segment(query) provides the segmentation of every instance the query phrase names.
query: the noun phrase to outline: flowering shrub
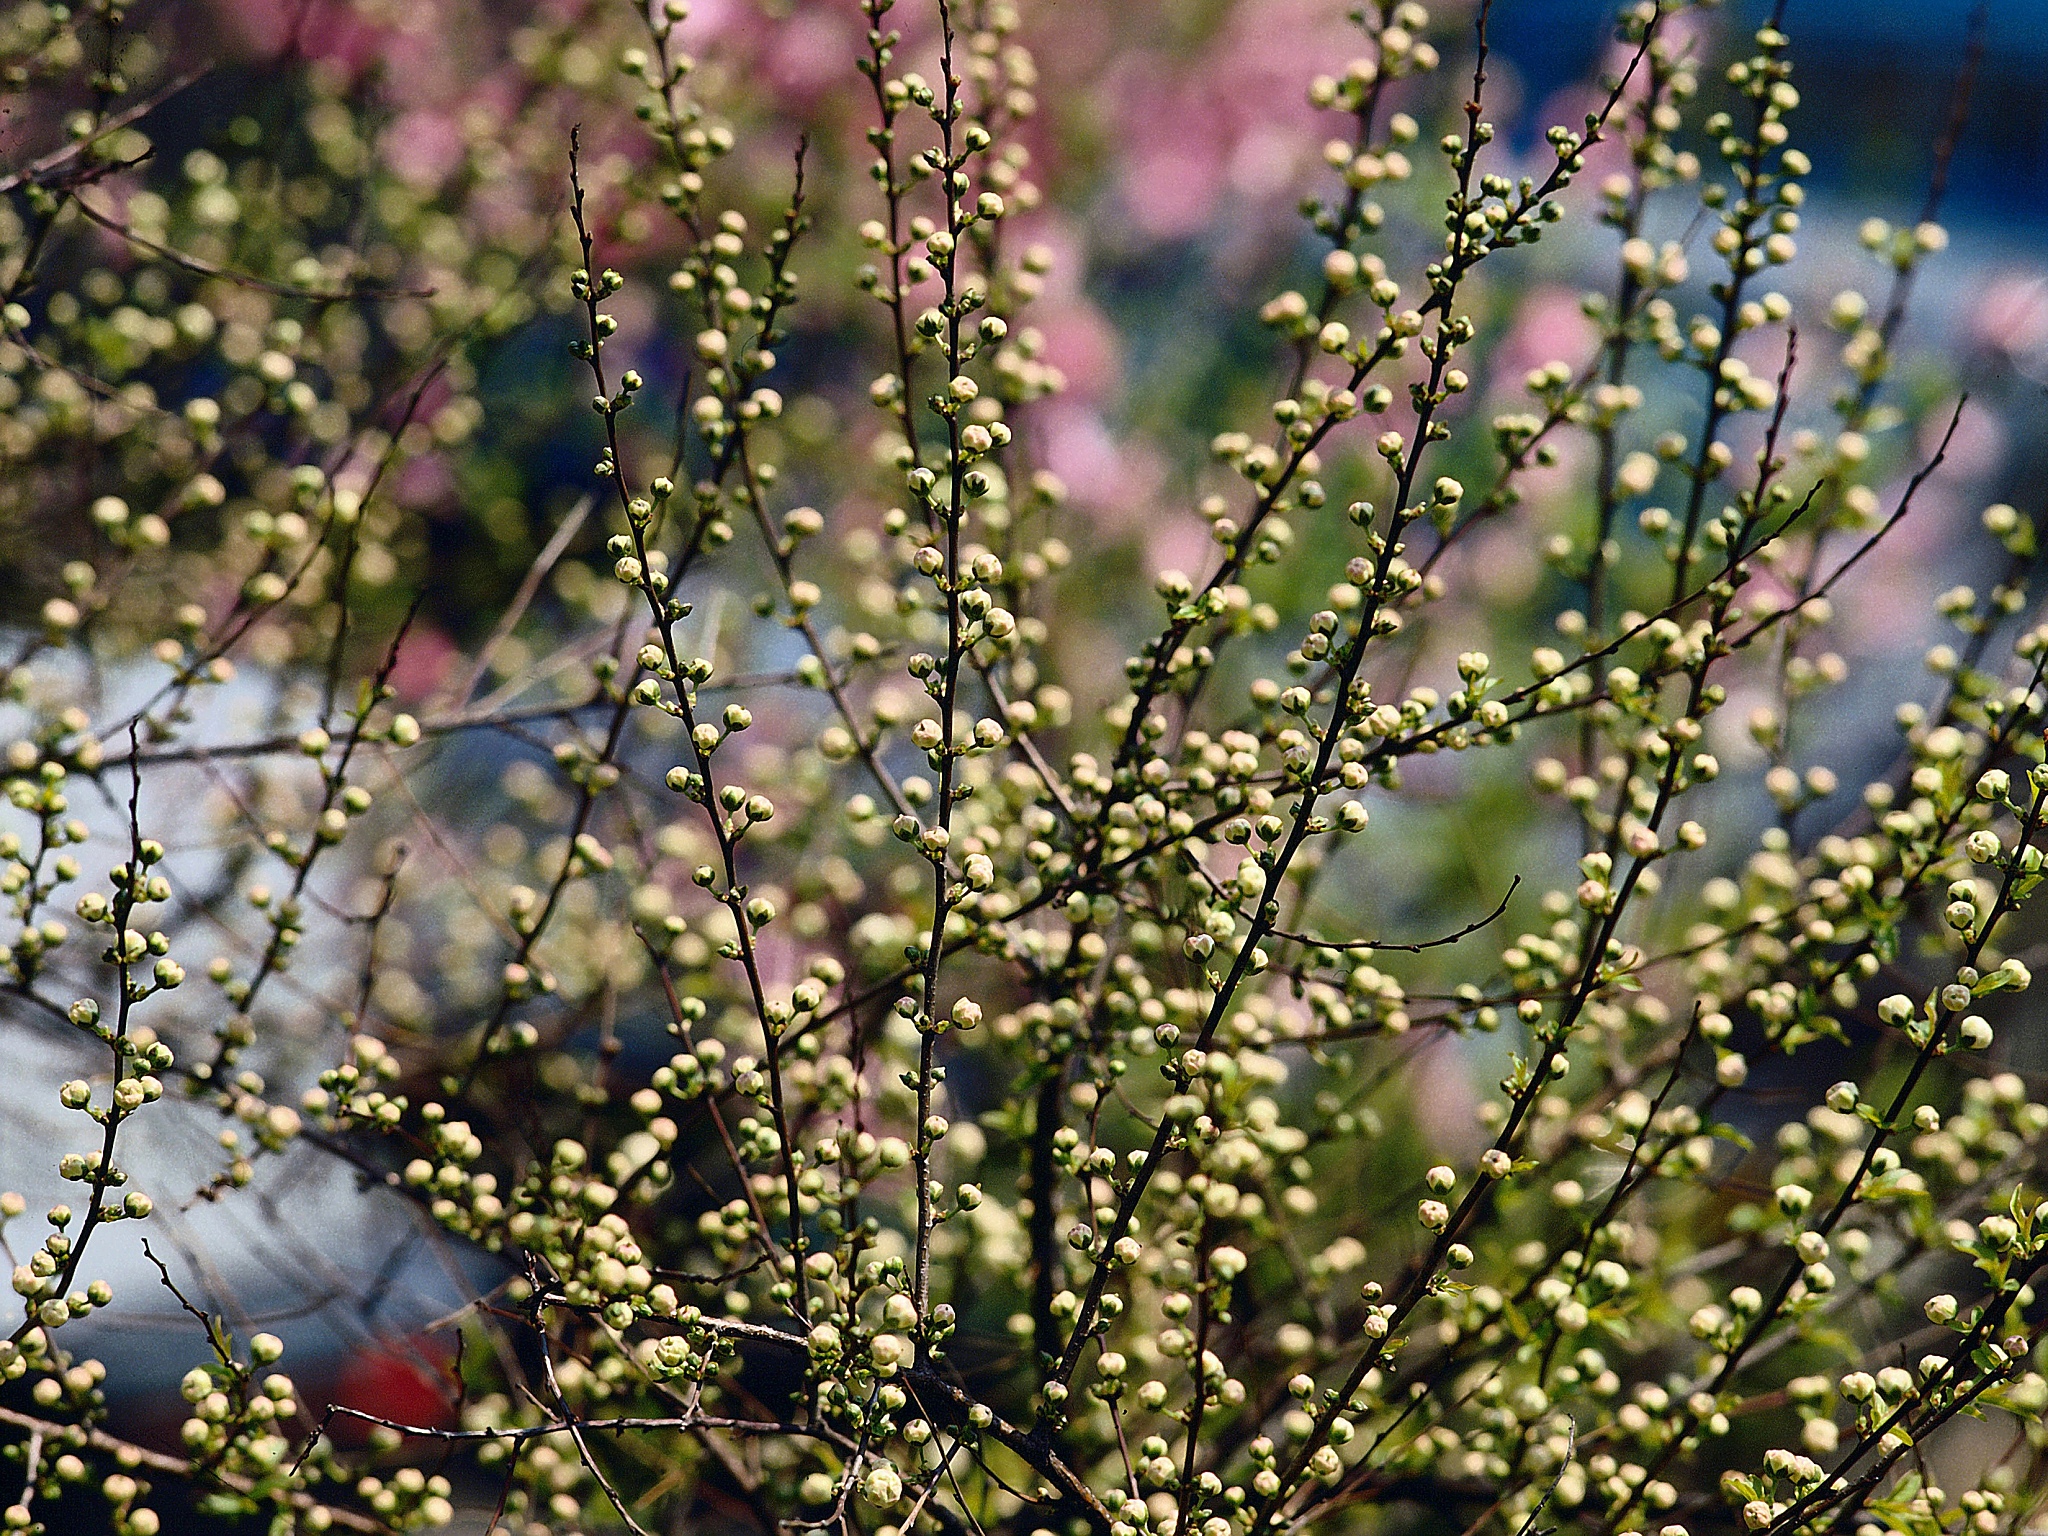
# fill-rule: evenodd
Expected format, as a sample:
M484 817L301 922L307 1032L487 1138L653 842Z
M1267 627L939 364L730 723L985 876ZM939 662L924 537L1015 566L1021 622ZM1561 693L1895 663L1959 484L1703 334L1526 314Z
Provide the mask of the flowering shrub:
M1910 642L1908 537L1968 410L1898 376L1895 343L1939 223L1863 226L1864 282L1818 302L1792 278L1807 174L1783 17L1733 42L1686 0L1629 5L1584 114L1522 152L1496 141L1484 7L1433 28L1421 5L1372 0L1306 93L1329 147L1305 212L1314 247L1269 247L1259 408L1236 387L1120 444L1043 167L1078 159L1038 123L1033 25L1005 0L800 7L781 20L585 4L447 47L382 11L141 16L35 2L8 11L0 47L19 112L0 245L0 527L8 561L5 1027L14 1080L1 1207L20 1311L0 1348L9 1532L263 1518L271 1531L723 1529L1261 1535L1298 1530L1947 1533L2020 1529L2048 1488L2037 1278L2048 1261L2047 1107L2010 1066L2048 803L2048 633L2027 616L2035 523L2003 503L1982 512L1987 589L1944 593L1932 691L1864 732L1844 655ZM409 1321L417 1390L349 1390L327 1335L289 1344L297 1318L337 1311L388 1350L376 1243L396 1222L457 1294ZM284 79L179 159L146 136L208 77L198 49ZM1559 321L1516 297L1559 241L1613 268ZM298 1288L258 1307L250 1253ZM1221 409L1206 463L1175 455Z

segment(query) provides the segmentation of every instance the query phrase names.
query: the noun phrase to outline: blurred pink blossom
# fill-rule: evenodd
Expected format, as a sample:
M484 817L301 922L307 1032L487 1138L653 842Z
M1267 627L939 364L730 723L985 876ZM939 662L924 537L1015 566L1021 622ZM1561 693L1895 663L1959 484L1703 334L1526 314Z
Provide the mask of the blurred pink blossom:
M1941 446L1945 433L1949 439L1940 474L1952 483L1983 478L1995 473L2008 456L2010 435L1998 411L1973 399L1955 420L1954 433L1948 434L1949 415L1937 412L1929 415L1922 424L1916 449L1923 459L1931 457Z
M346 0L214 0L215 11L231 48L260 57L274 57L288 53L337 65L354 76L385 56L389 34L361 18Z
M1156 450L1146 445L1118 441L1100 412L1073 401L1054 400L1038 413L1035 428L1045 467L1065 483L1077 506L1102 514L1107 527L1133 527L1165 481L1165 470Z
M1559 360L1575 371L1589 361L1598 342L1597 330L1581 311L1578 291L1557 285L1534 288L1521 303L1490 371L1499 393L1530 402L1523 383L1528 372Z
M1065 374L1068 399L1094 405L1114 395L1121 380L1121 340L1117 331L1093 304L1076 298L1050 313L1034 315L1034 322L1044 337L1043 360Z
M768 57L769 77L777 89L795 98L813 97L843 83L849 61L860 53L863 43L846 16L813 8L800 11L780 28Z
M2048 353L2048 274L2037 268L2024 268L1993 275L1978 288L1976 302L1969 315L1969 334L1978 345L2018 360L2032 359Z
M1267 0L1235 7L1193 60L1175 59L1160 53L1137 53L1112 66L1104 94L1115 105L1118 158L1117 190L1124 211L1142 237L1154 240L1188 237L1212 223L1226 196L1263 204L1290 190L1325 131L1304 97L1307 81L1358 51L1358 38L1333 9L1303 0Z
M399 176L424 191L436 188L461 165L467 150L455 118L444 112L417 108L400 116L384 134L381 147L385 160Z
M455 668L463 657L462 649L444 632L430 622L420 622L409 631L400 649L389 680L399 700L405 703L417 703L430 698L451 681Z

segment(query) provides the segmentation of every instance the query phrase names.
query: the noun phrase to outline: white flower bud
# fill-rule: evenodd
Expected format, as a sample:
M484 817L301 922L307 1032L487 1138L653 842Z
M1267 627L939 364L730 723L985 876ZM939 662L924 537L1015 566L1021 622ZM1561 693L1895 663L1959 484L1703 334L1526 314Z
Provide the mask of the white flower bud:
M897 1503L903 1495L903 1480L897 1469L887 1462L877 1462L870 1465L861 1480L861 1493L868 1502L887 1508Z

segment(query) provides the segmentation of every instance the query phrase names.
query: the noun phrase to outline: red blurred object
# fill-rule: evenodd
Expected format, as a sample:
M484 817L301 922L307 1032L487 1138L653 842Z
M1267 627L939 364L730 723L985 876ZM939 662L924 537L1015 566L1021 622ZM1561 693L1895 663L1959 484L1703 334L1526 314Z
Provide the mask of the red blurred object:
M369 1346L348 1357L323 1394L332 1405L375 1415L382 1419L426 1429L451 1427L455 1419L454 1384L447 1370L453 1354L445 1344L433 1338L421 1337ZM342 1417L330 1426L337 1440L348 1444L367 1437L368 1425Z

